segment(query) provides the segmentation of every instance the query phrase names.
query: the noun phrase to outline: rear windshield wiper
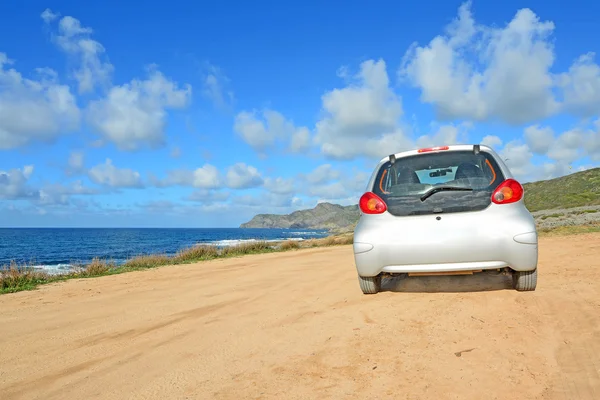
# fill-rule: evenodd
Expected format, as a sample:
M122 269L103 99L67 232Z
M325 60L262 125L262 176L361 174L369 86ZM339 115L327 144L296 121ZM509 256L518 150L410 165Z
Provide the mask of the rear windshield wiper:
M432 195L438 192L445 191L473 191L473 189L472 188L453 186L438 186L432 188L423 194L420 198L422 202L424 201Z

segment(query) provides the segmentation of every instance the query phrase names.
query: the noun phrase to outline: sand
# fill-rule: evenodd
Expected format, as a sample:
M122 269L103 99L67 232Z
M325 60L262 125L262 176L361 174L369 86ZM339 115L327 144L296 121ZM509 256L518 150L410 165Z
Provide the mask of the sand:
M363 295L358 286L350 246L261 255L52 284L33 291L0 296L0 399L23 399L505 399L600 399L600 235L541 238L538 291L522 293L511 290L508 276L486 275L443 277L414 277L386 282L386 290L376 295Z

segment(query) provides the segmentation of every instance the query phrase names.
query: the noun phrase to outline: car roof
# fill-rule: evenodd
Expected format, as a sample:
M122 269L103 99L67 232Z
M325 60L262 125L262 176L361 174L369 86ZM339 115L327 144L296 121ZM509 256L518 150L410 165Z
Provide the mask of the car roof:
M472 151L477 144L455 144L457 145L437 146L433 146L425 148L427 149L433 149L441 147L448 147L448 149L440 150L433 150L429 152L425 153L426 154L450 151ZM396 159L409 156L420 154L419 150L424 148L417 148L392 154L382 158L379 162L379 165L388 161L391 155L394 155ZM498 156L493 149L485 145L479 144L480 150L490 153L495 156Z

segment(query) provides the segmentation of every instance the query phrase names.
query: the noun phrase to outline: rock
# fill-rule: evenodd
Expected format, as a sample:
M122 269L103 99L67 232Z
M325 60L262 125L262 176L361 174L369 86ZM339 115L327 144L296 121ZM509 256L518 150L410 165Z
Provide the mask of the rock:
M239 228L282 228L305 229L325 229L341 233L352 231L360 215L358 205L344 206L324 202L317 204L316 208L305 210L299 210L287 215L267 214L259 214L254 217L248 222L241 224Z

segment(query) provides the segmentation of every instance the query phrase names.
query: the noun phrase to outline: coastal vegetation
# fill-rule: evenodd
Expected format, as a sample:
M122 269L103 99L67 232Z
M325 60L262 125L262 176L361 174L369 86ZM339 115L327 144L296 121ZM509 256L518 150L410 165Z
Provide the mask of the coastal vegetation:
M14 262L7 266L0 267L0 294L11 293L26 290L31 290L42 284L64 281L64 280L96 277L154 268L163 266L193 263L223 258L239 257L246 255L298 250L297 249L342 245L352 244L352 234L325 237L321 239L312 239L301 241L291 240L279 242L273 242L259 241L242 243L238 245L220 248L212 245L199 245L183 249L173 255L157 254L140 255L129 259L120 265L109 259L94 258L89 264L77 266L74 271L67 274L53 275L37 270L27 265L18 265Z
M71 279L80 279L105 276L166 266L194 263L224 258L239 257L246 255L290 251L321 247L348 245L352 244L353 240L352 232L332 235L319 239L310 239L301 241L291 240L276 242L257 241L244 243L234 246L220 248L216 246L200 245L183 249L173 255L157 254L140 255L129 259L122 264L118 264L109 259L94 258L88 265L80 265L71 273L59 275L52 275L32 268L26 265L18 265L14 262L7 266L0 267L0 294L12 293L25 290L32 290L43 284L59 282ZM540 236L549 236L578 234L600 232L600 222L592 222L573 225L561 225L539 228L538 232ZM576 212L571 215L578 215L595 214L591 212ZM549 219L554 219L552 214Z

